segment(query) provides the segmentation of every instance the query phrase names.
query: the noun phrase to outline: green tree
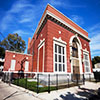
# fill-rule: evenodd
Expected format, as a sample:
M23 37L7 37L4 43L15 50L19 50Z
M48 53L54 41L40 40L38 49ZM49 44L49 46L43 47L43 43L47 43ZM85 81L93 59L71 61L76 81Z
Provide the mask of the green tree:
M94 69L94 65L97 63L100 63L100 56L95 56L92 60L92 65Z
M1 47L0 48L0 58L4 58L5 54L5 49Z
M22 40L21 36L20 36L16 33L14 34L9 34L5 39L0 42L0 52L1 50L0 54L0 56L2 51L2 53L6 50L14 51L19 52L24 52L26 48L26 45L24 40Z

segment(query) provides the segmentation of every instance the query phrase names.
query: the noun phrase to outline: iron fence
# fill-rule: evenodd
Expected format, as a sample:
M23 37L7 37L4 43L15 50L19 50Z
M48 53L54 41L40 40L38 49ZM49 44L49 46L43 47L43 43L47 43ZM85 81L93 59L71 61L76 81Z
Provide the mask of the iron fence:
M44 74L40 73L22 73L24 72L20 73L22 72L18 73L6 72L7 73L3 73L2 76L2 81L6 82L7 83L11 84L11 83L16 85L19 86L23 87L30 90L34 91L38 93L42 92L46 92L46 90L49 94L51 92L49 91L56 90L64 88L68 88L74 86L79 86L83 84L85 84L86 79L85 78L84 74L69 74L71 75L67 74L56 74L46 73L48 74L42 73ZM88 80L91 81L91 76L89 73L88 78Z

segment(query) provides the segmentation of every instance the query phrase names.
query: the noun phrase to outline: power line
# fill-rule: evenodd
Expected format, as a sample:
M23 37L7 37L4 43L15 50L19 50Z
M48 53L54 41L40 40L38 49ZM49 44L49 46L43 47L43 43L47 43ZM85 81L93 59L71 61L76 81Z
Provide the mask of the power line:
M5 39L4 35L0 32L1 36Z

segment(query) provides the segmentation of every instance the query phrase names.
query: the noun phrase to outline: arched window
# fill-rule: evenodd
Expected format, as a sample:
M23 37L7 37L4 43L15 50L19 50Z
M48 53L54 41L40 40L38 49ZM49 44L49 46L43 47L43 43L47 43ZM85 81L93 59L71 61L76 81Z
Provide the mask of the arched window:
M73 39L72 46L72 57L74 57L78 58L78 49L77 42L74 40Z

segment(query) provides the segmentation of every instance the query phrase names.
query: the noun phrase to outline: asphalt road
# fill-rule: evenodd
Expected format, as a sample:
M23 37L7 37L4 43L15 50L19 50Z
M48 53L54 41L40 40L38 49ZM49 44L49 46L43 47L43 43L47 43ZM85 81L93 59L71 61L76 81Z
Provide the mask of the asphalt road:
M33 95L21 90L14 87L10 86L7 84L0 81L0 100L40 100L40 99L33 96Z

